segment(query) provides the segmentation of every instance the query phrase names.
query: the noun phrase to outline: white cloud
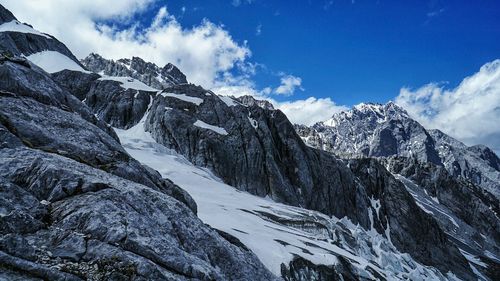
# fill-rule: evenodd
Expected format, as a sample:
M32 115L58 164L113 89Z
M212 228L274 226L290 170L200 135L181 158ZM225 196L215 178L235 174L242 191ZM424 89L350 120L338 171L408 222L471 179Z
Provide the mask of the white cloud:
M275 89L275 93L277 94L284 95L288 96L293 94L294 93L296 88L303 90L301 87L302 81L301 77L297 77L292 75L284 75L281 79L281 85Z
M233 6L238 7L241 5L246 3L247 4L253 4L251 3L255 0L234 0L231 2Z
M190 28L185 28L181 26L165 7L159 9L155 18L150 26L143 27L138 24L131 24L134 16L143 12L152 5L155 0L129 0L113 1L112 5L108 0L89 1L85 0L48 0L32 1L6 0L1 3L9 9L22 21L29 22L37 29L55 36L66 44L80 59L92 52L96 52L107 58L117 59L138 56L161 66L169 62L176 64L188 77L191 82L210 88L221 75L234 69L237 64L246 62L251 53L245 42L237 43L223 27L205 20L198 25ZM120 31L113 23L129 23L130 27Z
M402 88L395 102L404 107L412 117L428 128L436 128L470 145L479 144L484 144L495 150L500 152L500 59L483 65L478 72L466 78L454 89L445 89L442 84L432 83L415 90Z
M310 97L304 100L300 100L274 103L275 107L279 109L284 112L292 123L307 125L309 126L314 124L317 122L324 121L330 118L335 113L348 109L347 107L343 106L336 105L330 98L320 98Z
M256 36L259 36L262 32L262 24L259 24L256 28L256 34L255 32Z
M276 109L279 109L286 114L289 120L293 123L311 126L317 122L328 120L334 113L349 109L345 106L337 105L329 98L320 98L310 97L304 100L284 101L283 102L277 101L269 96L271 93L271 88L267 87L260 91L256 90L252 85L248 85L244 86L223 86L212 90L219 95L233 96L238 97L246 95L250 95L258 99L270 101Z

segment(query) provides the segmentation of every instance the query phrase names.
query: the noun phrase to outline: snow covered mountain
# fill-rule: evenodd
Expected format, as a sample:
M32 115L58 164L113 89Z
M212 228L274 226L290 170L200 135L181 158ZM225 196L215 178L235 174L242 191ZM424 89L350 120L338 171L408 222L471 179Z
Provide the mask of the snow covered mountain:
M151 80L161 69L140 59L113 62L93 54L97 67L84 61L83 65L57 40L26 25L12 27L13 15L0 5L0 46L7 46L0 59L0 201L0 279L101 280L455 280L498 280L500 228L498 199L469 182L458 179L432 160L426 165L408 158L358 159L342 160L330 153L307 146L284 114L267 103L250 97L235 98L219 96L201 87L185 83L185 77L176 83L167 83L166 77ZM488 155L484 147L475 149Z
M170 63L166 64L162 69L153 63L147 62L138 57L132 57L132 59L121 59L116 61L105 59L98 54L92 53L80 62L88 69L94 72L102 75L120 77L132 77L154 88L161 89L174 85L187 83L186 77L177 67Z
M445 167L450 174L455 177L469 180L493 194L498 198L500 194L500 160L494 152L485 146L475 146L469 147L438 130L427 130L417 122L410 117L404 109L389 101L386 105L376 104L361 104L354 107L350 110L334 114L331 119L316 124L310 127L296 125L296 131L308 145L330 152L345 158L401 156L415 158L424 163L428 162Z

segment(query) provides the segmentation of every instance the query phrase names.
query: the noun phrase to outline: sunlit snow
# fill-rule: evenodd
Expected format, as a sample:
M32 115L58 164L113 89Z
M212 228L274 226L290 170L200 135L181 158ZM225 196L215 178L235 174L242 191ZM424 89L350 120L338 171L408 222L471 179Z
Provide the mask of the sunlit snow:
M66 69L69 70L84 72L88 72L79 65L74 61L68 57L56 51L42 51L28 56L26 58L44 70L49 73L53 73L61 71Z
M196 97L189 96L184 94L179 94L173 93L163 92L160 94L164 97L171 97L175 98L188 102L198 105L200 105L204 100L200 98Z
M153 92L157 92L160 90L151 87L136 79L129 77L122 77L108 76L104 76L99 79L100 80L108 80L117 81L121 83L120 86L125 89L132 89L136 90Z
M28 25L21 23L16 20L12 20L14 21L7 22L0 25L0 32L13 32L28 33L37 35L52 39L49 35L40 32L34 29Z
M193 125L198 127L211 130L217 133L222 135L226 135L228 134L226 130L224 128L208 124L200 120L197 120Z
M370 279L374 278L373 271L381 274L391 280L403 279L422 280L423 275L435 280L447 280L451 275L444 276L435 269L418 264L407 254L399 253L390 242L381 235L372 231L367 231L345 219L330 217L318 212L280 204L268 199L255 196L225 184L208 170L193 165L181 155L156 143L149 133L144 131L145 116L139 124L127 130L115 129L123 145L129 154L142 163L159 171L162 176L171 180L189 193L198 204L198 216L206 223L215 228L233 235L254 252L267 268L276 275L281 276L281 264L287 265L297 255L317 264L332 265L338 263L338 255L347 258L360 275ZM352 249L340 233L355 237L356 247ZM338 237L318 226L318 222L332 230L337 229ZM379 203L374 201L376 215ZM271 218L280 217L278 221ZM346 234L345 229L349 229Z

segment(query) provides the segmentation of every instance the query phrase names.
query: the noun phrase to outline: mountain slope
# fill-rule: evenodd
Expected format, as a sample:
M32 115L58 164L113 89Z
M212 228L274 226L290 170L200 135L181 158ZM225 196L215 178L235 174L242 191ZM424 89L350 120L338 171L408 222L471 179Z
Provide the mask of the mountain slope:
M489 149L483 146L469 147L437 130L427 130L417 122L409 117L405 110L394 103L390 102L384 105L376 104L361 104L356 106L351 110L337 113L329 120L315 124L310 128L298 125L296 129L298 133L308 145L328 151L345 158L362 157L385 157L394 155L415 158L424 163L428 162L445 167L452 176L469 180L498 197L500 196L500 159Z
M261 198L238 190L225 184L208 170L193 165L181 155L158 144L144 128L145 118L139 124L127 130L117 130L120 140L129 153L144 164L156 169L165 177L169 178L192 195L198 205L200 218L212 226L235 237L256 254L263 263L274 273L283 277L287 280L331 280L339 277L345 280L371 280L377 278L382 280L407 279L417 280L426 276L435 280L444 280L451 278L451 274L443 274L436 269L419 264L407 254L401 254L391 242L382 235L373 230L368 231L354 224L347 218L340 219L327 216L321 213L277 203L265 198ZM374 213L381 216L383 212L379 211Z
M142 117L144 130L150 133L154 141L176 151L196 165L208 168L226 183L255 195L265 196L284 203L303 207L339 217L346 217L368 230L372 229L387 238L400 237L394 240L397 249L408 251L415 260L437 267L444 274L450 271L466 279L472 276L468 263L434 220L418 207L403 185L387 172L375 174L376 181L382 182L376 189L361 183L356 173L347 167L346 163L327 153L305 146L284 114L260 103L252 103L249 98L244 98L246 105L231 97L220 97L200 87L186 84L170 87L158 93L150 93L149 106L144 115L132 118L136 120ZM429 225L427 232L418 232L418 225ZM414 243L407 240L413 241L420 247L406 247ZM103 103L107 94L101 92ZM369 169L369 163L359 164ZM132 99L128 104L134 104L136 100ZM388 194L400 194L400 196L388 196ZM401 208L409 211L402 213ZM380 202L376 206L374 200ZM376 211L380 216L374 216Z
M57 85L46 72L20 57L3 57L0 65L0 280L124 280L193 280L271 280L276 279L250 251L229 241L196 217L196 205L188 194L170 181L162 178L157 172L142 165L125 152L112 129L89 112L88 108L75 97Z

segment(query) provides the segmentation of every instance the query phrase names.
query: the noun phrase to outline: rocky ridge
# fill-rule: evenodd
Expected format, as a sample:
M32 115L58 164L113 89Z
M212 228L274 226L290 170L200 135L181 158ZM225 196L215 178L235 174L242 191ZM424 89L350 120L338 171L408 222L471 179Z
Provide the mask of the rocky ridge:
M130 59L120 59L116 61L105 59L98 54L92 53L82 60L80 61L86 68L95 73L98 73L102 75L122 77L132 77L156 89L162 89L174 85L187 83L186 76L174 65L170 63L167 64L163 67L159 67L153 63L147 62L138 57L133 57Z
M454 177L468 180L496 196L500 196L500 160L494 152L485 146L475 146L469 147L438 130L428 130L410 117L404 109L389 101L386 105L376 104L361 104L354 107L350 110L334 114L331 119L316 124L310 127L296 124L296 131L308 145L333 153L343 158L378 157L400 156L414 158L423 163L429 162L444 167Z

